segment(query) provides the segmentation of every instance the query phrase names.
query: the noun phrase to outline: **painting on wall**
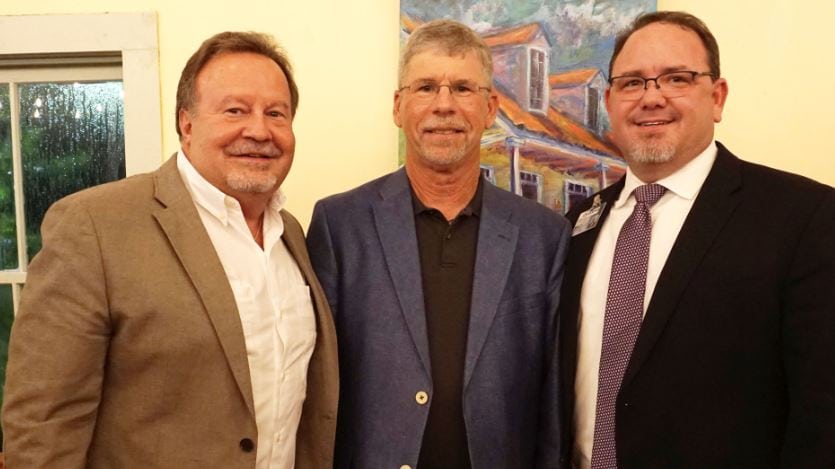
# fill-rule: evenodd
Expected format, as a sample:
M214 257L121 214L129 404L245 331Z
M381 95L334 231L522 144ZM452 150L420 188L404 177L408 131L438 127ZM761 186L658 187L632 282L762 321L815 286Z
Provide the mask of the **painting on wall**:
M638 14L656 9L656 0L401 0L400 37L402 46L412 31L423 23L438 18L451 18L465 23L481 35L492 51L494 66L493 86L499 96L499 110L495 124L483 134L481 145L481 168L483 176L493 184L527 198L535 200L560 213L565 213L575 203L616 181L625 173L626 164L608 137L610 128L604 102L609 60L617 32L624 29ZM405 147L401 133L401 162L404 157Z

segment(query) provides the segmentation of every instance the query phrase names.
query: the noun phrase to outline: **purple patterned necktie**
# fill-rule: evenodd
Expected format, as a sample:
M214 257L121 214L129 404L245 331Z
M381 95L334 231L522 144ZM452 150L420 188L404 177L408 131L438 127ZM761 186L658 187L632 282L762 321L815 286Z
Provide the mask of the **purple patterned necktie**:
M596 408L593 446L591 464L592 469L617 469L615 430L616 398L642 322L651 229L650 209L667 190L659 184L640 185L634 192L636 204L632 213L621 229L616 244L606 302Z

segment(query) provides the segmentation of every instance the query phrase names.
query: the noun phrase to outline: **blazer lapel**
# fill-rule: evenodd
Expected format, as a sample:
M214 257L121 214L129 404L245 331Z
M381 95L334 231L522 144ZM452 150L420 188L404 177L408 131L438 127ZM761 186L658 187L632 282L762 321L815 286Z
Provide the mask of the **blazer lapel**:
M254 409L246 348L240 319L232 291L219 259L191 198L179 175L176 164L176 157L172 157L155 174L155 198L163 205L153 215L166 235L175 253L199 295L211 321L235 379L250 412L254 417Z
M512 209L503 203L501 198L497 197L499 189L488 183L484 183L480 225L479 226L470 311L463 386L466 388L470 380L496 314L504 290L515 253L519 228L509 221L512 216Z
M605 205L600 218L594 227L584 232L572 237L567 256L562 290L559 308L560 312L559 316L560 326L559 330L563 384L563 397L564 407L570 413L573 408L574 385L577 362L577 349L579 326L578 322L582 287L590 257L601 229L608 215L624 186L625 182L622 177L618 182L598 193L601 200ZM572 209L567 215L573 226L581 213L589 209L592 205L593 197L583 202L576 210ZM565 446L570 449L571 445ZM571 432L570 428L567 435Z
M626 386L638 371L662 333L667 322L673 313L694 272L739 203L739 199L735 194L741 183L739 160L720 144L718 144L718 154L713 166L682 227L661 273L650 302L621 386Z
M427 376L431 376L431 372L425 314L425 307L422 289L422 282L413 207L409 183L405 171L401 169L387 178L380 191L381 198L373 201L372 206L377 231L401 310L417 352L424 366Z

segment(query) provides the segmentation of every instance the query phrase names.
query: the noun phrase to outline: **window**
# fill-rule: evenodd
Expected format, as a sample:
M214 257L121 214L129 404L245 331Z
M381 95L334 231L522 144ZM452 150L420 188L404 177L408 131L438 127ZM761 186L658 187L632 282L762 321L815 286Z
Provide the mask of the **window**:
M481 176L486 180L491 183L495 185L496 184L495 175L495 168L490 165L484 165L480 165Z
M599 121L600 91L596 88L591 86L587 88L587 103L586 107L587 117L587 127L593 130L597 131Z
M87 15L38 15L0 16L0 390L4 382L9 330L26 278L28 262L40 247L40 223L47 208L58 198L83 188L156 168L162 160L156 18L154 14L91 14Z
M520 179L521 193L522 197L536 201L541 203L542 197L542 176L533 172L525 171L520 171Z
M545 52L537 49L530 49L529 78L529 108L532 110L538 110L543 111L546 98L546 75Z
M577 182L569 181L565 181L564 187L566 204L566 213L575 204L587 198L592 194L592 190L591 186Z

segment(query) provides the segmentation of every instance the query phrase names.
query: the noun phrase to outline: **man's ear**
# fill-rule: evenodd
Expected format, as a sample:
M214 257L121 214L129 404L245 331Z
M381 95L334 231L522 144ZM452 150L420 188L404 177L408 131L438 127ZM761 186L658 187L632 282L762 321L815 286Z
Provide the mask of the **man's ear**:
M718 123L721 121L723 109L728 93L728 86L727 81L723 78L719 78L714 82L712 95L714 103L714 122Z
M394 122L398 127L402 127L402 124L400 114L400 105L402 97L401 91L398 90L394 92L393 103L393 118Z
M188 110L183 109L178 110L178 118L177 125L180 132L180 137L181 143L184 147L189 144L190 144L192 128L192 122L191 115Z

